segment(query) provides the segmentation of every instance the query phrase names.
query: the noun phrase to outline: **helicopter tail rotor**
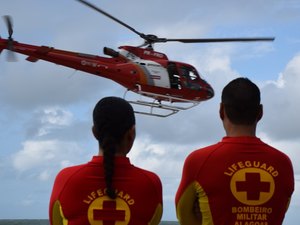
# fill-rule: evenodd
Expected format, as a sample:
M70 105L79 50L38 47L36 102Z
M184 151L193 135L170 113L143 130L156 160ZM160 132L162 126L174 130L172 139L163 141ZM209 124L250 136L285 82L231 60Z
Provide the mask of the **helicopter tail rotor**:
M12 62L18 61L16 59L16 56L13 50L14 50L14 41L12 37L13 33L13 25L12 18L8 15L4 15L3 18L6 24L8 32L7 47L8 52L7 55L7 61Z

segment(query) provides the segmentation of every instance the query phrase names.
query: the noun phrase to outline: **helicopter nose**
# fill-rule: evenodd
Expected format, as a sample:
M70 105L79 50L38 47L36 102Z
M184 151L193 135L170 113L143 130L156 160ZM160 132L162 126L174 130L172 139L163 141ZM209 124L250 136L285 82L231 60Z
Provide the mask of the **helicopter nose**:
M210 98L214 97L214 91L212 87L210 85L208 89L207 90L209 99Z
M211 85L206 82L206 89L207 95L207 99L209 99L213 97L214 97L214 90L211 86Z

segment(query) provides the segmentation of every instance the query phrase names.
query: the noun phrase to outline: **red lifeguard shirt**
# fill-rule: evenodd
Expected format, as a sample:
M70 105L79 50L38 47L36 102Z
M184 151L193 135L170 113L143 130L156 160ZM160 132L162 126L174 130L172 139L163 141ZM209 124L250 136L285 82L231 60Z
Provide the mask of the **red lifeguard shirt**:
M162 186L159 177L153 173L136 167L132 165L127 157L115 157L115 171L113 179L113 184L116 190L117 196L115 200L110 199L106 194L103 167L103 157L99 156L94 156L92 160L86 164L71 167L63 169L57 176L54 185L50 201L50 205L49 212L51 225L149 225L155 225L159 224L162 214Z
M188 156L184 164L181 182L176 195L176 209L179 222L183 225L191 225L195 224L210 225L249 225L253 224L262 225L278 225L282 224L287 209L294 189L294 181L292 164L289 158L283 153L264 143L259 139L255 137L224 137L222 141L214 145L195 151ZM199 223L193 212L196 205L199 207L202 214L202 223Z

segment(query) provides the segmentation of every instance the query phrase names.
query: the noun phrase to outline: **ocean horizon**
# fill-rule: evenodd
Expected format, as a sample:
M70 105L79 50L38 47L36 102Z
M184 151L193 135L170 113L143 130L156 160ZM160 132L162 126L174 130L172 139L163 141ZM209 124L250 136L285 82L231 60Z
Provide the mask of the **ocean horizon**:
M0 219L0 225L49 225L49 220L47 219ZM161 220L160 225L178 225L180 224L176 221L162 221Z

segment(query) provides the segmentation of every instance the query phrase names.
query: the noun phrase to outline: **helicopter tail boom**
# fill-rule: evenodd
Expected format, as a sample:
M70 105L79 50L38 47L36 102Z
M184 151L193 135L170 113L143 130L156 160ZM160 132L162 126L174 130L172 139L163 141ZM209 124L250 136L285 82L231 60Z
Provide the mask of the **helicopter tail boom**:
M127 68L121 67L117 65L124 65L128 67L127 60L112 49L106 50L106 53L114 57L105 57L94 55L77 52L68 51L52 48L54 47L43 46L39 46L31 45L14 41L11 41L13 48L9 48L8 44L11 40L4 39L0 39L0 52L4 49L8 50L8 53L19 53L27 56L26 60L32 62L37 62L38 60L42 60L46 61L84 72L109 79L113 80L118 83L124 86L131 88L131 80L128 80L126 76L124 77L120 71L123 69L128 70ZM9 61L15 61L14 59Z
M5 48L6 50L5 44L4 46L4 41L2 40L5 40L1 38L1 35L0 38L0 55L1 53ZM2 43L3 43L3 44L2 45Z
M1 53L5 48L1 46L0 47L0 55ZM1 36L0 39L1 41Z

